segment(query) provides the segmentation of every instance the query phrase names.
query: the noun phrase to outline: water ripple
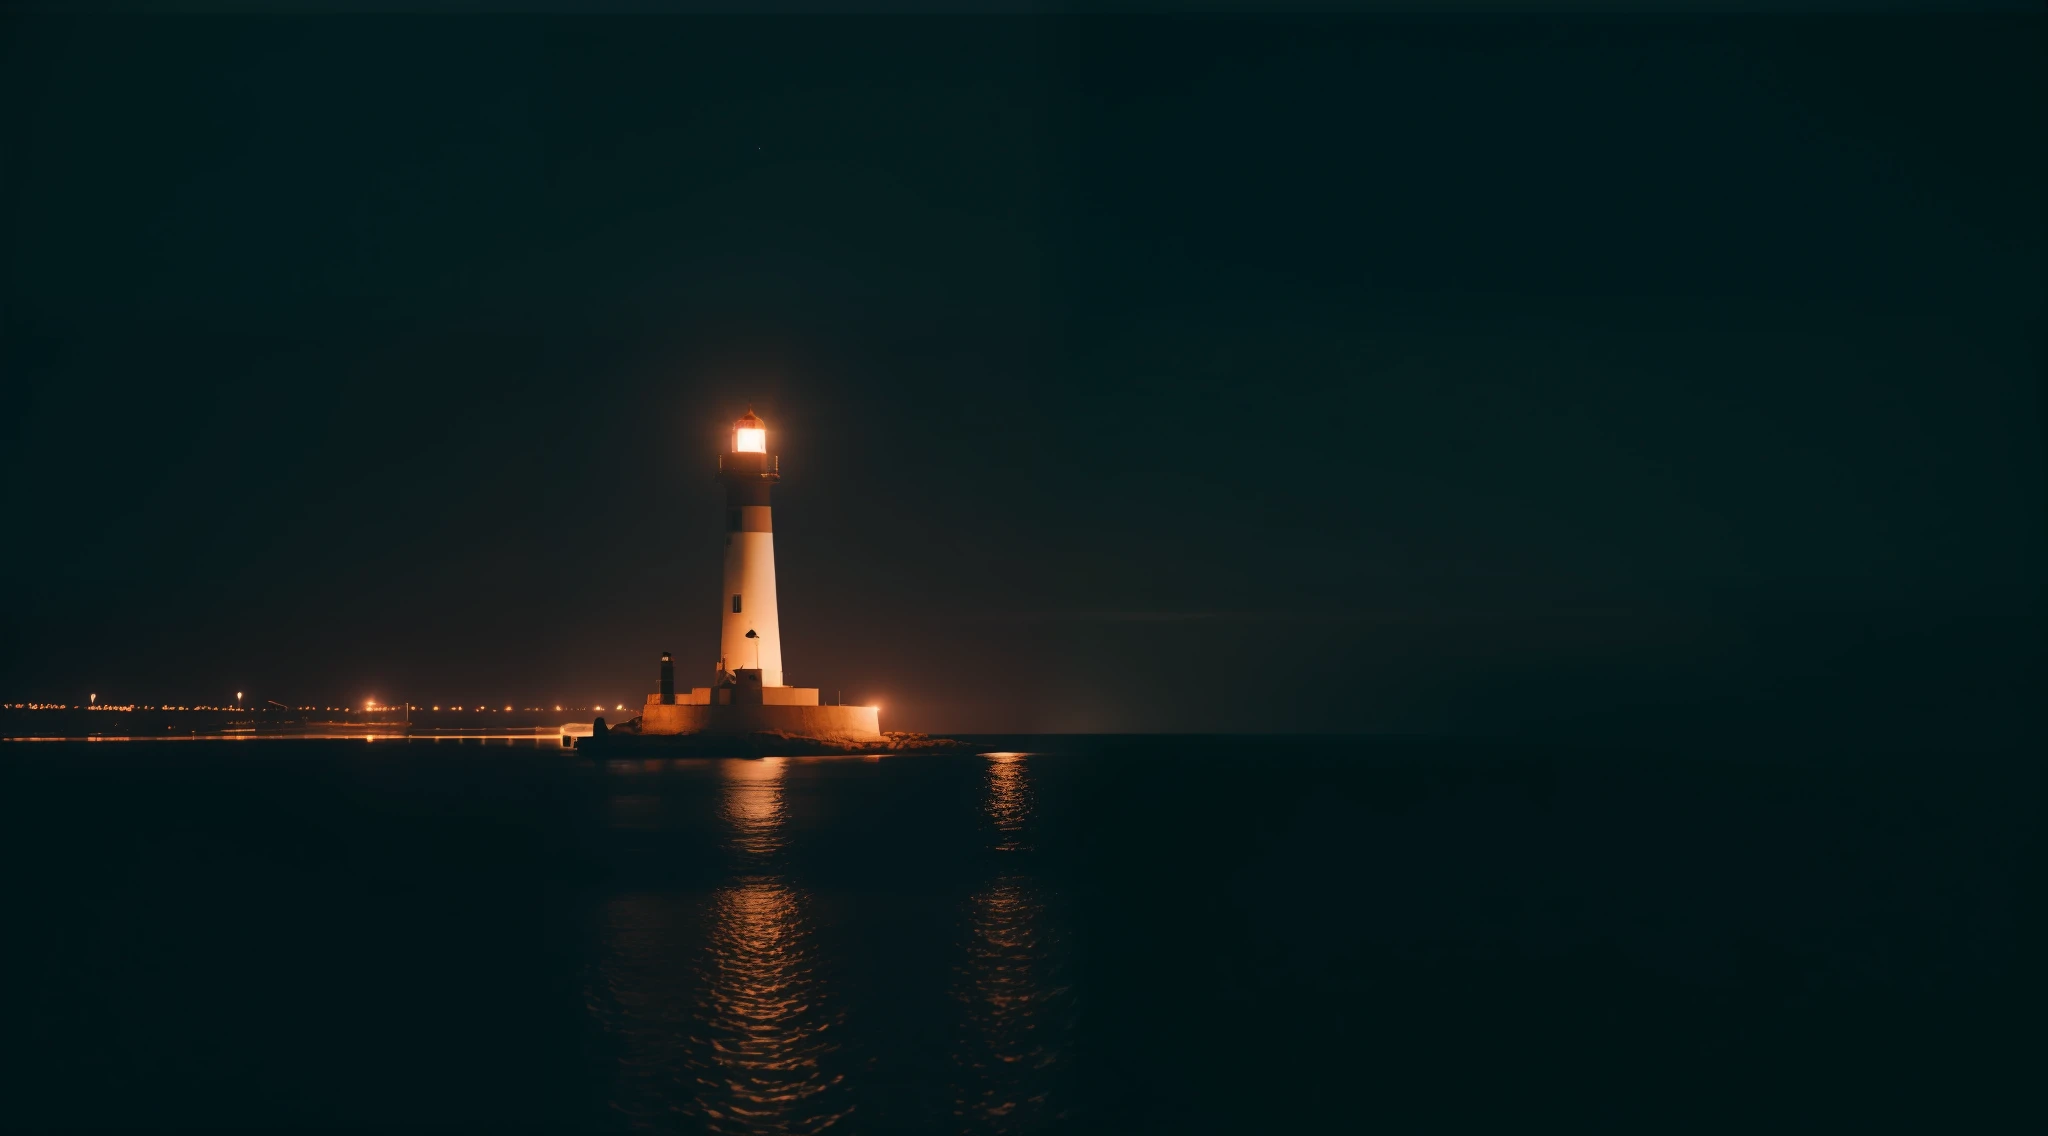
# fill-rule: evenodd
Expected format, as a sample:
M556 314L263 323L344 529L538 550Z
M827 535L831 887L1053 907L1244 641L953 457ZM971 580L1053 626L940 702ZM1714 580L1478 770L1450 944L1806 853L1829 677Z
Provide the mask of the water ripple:
M1068 945L1050 896L1032 876L1007 873L979 889L966 906L961 960L955 969L952 997L962 1010L952 1052L956 1068L954 1113L966 1132L1030 1132L1067 1118L1062 1082L1067 1068L1074 1009L1072 985L1066 980ZM1005 852L1029 852L1025 837L1033 811L1031 785L1022 755L990 755L985 813L995 827L994 849Z
M1002 753L988 755L987 792L983 812L1000 836L995 848L999 851L1026 851L1029 847L1023 836L1032 816L1032 796L1024 754Z
M844 1074L829 1066L839 1047L833 1030L843 1023L818 976L816 950L799 893L779 880L761 876L721 890L712 900L714 918L710 938L695 964L700 993L693 1011L690 1044L695 1090L689 1111L701 1115L712 1132L815 1133L832 1127L852 1112L844 1091Z
M707 897L644 895L618 897L607 906L605 931L606 953L589 1005L618 1055L612 1106L637 1130L670 1129L691 1119L708 1132L807 1135L829 1131L853 1113L848 1087L837 1060L843 1015L820 976L815 937L805 910L809 898L774 870L784 845L783 760L720 762L721 814L735 878ZM630 819L644 806L628 801L615 802L615 817Z

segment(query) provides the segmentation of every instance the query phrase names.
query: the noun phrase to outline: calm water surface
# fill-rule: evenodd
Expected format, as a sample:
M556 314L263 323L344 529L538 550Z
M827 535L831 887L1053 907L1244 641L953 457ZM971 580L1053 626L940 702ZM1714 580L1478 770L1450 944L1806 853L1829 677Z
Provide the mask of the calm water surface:
M1995 1120L2018 1082L2035 956L2039 775L2031 760L1953 754L1882 758L1557 752L1357 741L1009 738L981 757L583 762L549 744L298 741L0 745L8 848L10 1065L0 1119L18 1124L436 1126L758 1133L1433 1129L1553 1121L1613 1130Z

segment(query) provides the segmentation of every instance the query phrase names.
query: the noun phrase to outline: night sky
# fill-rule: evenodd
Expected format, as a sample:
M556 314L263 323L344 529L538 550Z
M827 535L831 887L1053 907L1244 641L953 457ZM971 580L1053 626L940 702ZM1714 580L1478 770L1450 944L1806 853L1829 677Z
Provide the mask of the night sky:
M2041 17L1160 20L7 19L0 27L3 696L12 700L361 702L638 702L670 649L686 682L705 683L715 662L722 532L715 455L750 402L781 454L777 563L788 681L883 704L884 727L950 731L1341 731L1856 740L2026 736L2042 674L2044 177Z

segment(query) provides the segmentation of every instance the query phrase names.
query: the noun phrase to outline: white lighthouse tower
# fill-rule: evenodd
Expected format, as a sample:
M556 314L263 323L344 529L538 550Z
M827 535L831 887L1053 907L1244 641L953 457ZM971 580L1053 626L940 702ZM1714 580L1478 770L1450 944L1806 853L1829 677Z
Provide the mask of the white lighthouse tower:
M878 706L821 705L818 688L785 686L781 655L770 493L780 479L777 456L768 451L766 424L750 410L734 423L729 451L719 454L718 477L726 489L719 653L711 686L676 691L671 656L662 655L660 690L648 696L636 732L646 735L702 735L710 738L809 739L852 745L880 740Z
M765 423L749 409L733 426L730 451L720 456L719 476L726 488L722 621L718 670L720 677L758 670L758 684L770 688L784 685L777 605L770 492L779 479L778 456L767 452Z

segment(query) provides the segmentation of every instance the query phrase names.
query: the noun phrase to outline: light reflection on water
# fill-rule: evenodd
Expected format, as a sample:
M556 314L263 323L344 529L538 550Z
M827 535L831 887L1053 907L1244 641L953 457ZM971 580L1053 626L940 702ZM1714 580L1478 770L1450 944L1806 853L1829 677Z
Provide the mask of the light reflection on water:
M769 860L782 849L785 839L783 828L785 818L783 782L788 764L787 758L772 757L755 760L728 759L717 762L723 789L721 810L730 834L728 850L739 858L738 869L760 871L770 866Z
M841 1023L816 975L816 949L803 914L801 894L770 878L756 878L720 891L715 900L716 918L708 948L698 957L701 991L690 1040L696 1092L692 1106L712 1132L814 1133L830 1128L853 1112L844 1090L844 1073L827 1068L839 1047L833 1027Z
M717 762L725 842L735 878L708 896L638 895L615 898L606 906L606 957L591 1007L620 1054L613 1105L638 1129L667 1129L690 1117L709 1132L815 1134L832 1128L853 1113L843 1073L834 1062L842 1016L819 977L815 937L806 914L807 896L780 873L778 859L785 840L784 759ZM611 801L614 826L636 828L647 824L647 796L620 794Z
M1071 986L1066 982L1066 941L1050 897L1034 877L1009 869L980 889L967 903L963 958L954 975L953 996L962 1014L951 1053L956 1067L955 1114L967 1132L1019 1132L1039 1129L1067 1118L1066 1101L1060 1083L1067 1066L1074 1011ZM1025 754L989 754L984 813L995 831L993 847L1001 853L1027 853L1033 801Z
M1023 754L1002 753L988 755L986 814L1000 836L995 848L1000 851L1024 851L1028 847L1024 842L1024 833L1031 811L1030 787Z
M688 1129L722 1133L816 1133L857 1128L846 1043L848 1012L823 977L809 894L791 878L786 863L792 832L785 787L794 762L772 758L757 761L614 763L618 789L607 798L607 824L619 832L688 831L691 816L714 821L725 871L709 893L639 893L612 898L604 907L604 951L589 1005L616 1058L611 1106L635 1129ZM984 758L980 813L995 868L962 904L951 973L941 972L954 1010L949 1046L951 1073L939 1084L959 1129L971 1132L1032 1132L1070 1119L1068 1078L1075 1009L1060 894L1041 883L1033 866L1037 807L1028 754L992 754ZM654 791L655 777L699 779L715 778L714 811L678 815L674 806L691 794ZM890 1008L876 1005L860 1012L879 1016Z

